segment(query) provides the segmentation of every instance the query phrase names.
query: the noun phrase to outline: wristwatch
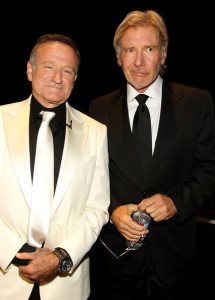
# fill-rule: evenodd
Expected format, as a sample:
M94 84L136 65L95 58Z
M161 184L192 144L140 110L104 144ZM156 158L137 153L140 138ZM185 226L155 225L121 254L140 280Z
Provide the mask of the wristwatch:
M60 273L66 273L70 271L73 265L72 260L66 255L64 253L60 248L55 248L53 252L58 258L59 260L59 266L58 268Z

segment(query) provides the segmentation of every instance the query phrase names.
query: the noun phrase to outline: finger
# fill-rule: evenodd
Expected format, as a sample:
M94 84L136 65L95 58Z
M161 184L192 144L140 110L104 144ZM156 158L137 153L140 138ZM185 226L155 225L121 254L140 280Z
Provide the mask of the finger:
M148 198L143 199L139 205L138 204L138 208L142 211L146 211L147 208L153 204L156 200L156 195L154 195Z
M127 234L126 233L125 238L128 240L132 241L136 241L142 237L145 237L149 232L148 228L147 230L143 231L140 235L140 233L136 235L134 234L135 235Z
M148 208L147 207L147 212L154 218L159 216L160 215L165 219L170 217L175 214L174 206L169 204L168 202L157 201L157 202Z
M153 219L156 223L157 222L164 221L169 219L171 217L165 217L164 215L160 215L156 217Z
M35 258L35 252L31 253L24 252L22 253L16 253L16 257L20 259L26 259L33 260L31 259Z
M121 231L121 234L127 239L134 239L134 240L139 238L142 234L141 232L133 230L130 228L129 227L126 231L125 229Z
M132 230L126 231L122 234L126 237L126 239L132 240L136 240L140 238L141 236L145 236L149 231L147 228L143 227L144 228L140 231Z
M156 222L165 220L169 218L169 216L165 208L163 207L161 207L161 208L154 211L155 212L150 213L150 215L153 219L155 222L156 220Z
M150 214L150 216L153 217L152 215L154 215L152 214L156 212L159 213L163 210L164 212L165 208L165 205L164 207L163 203L156 201L158 202L155 202L149 206L147 207L145 211L149 214Z
M32 277L34 273L33 270L33 268L28 266L21 266L19 267L19 271L22 276L26 278L30 278L32 281Z

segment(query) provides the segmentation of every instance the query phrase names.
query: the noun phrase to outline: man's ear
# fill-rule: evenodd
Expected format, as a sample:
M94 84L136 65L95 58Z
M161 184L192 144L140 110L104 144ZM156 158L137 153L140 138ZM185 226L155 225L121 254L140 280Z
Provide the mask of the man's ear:
M120 67L122 66L121 60L119 54L117 52L116 56L117 58L117 62Z
M27 66L27 76L29 81L32 81L33 68L31 63L32 62L28 61Z
M74 79L74 84L78 76L78 73L76 73Z
M167 50L164 50L162 54L161 61L161 65L164 65L166 60L167 54Z

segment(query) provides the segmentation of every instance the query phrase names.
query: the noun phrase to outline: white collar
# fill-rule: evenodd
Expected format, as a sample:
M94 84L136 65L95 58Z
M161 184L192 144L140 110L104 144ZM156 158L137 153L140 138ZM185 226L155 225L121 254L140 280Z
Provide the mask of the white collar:
M155 81L144 93L145 94L151 98L152 98L158 101L161 101L162 95L162 90L163 80L159 75ZM128 82L127 85L127 102L129 102L135 99L135 97L139 94L136 89L134 89Z

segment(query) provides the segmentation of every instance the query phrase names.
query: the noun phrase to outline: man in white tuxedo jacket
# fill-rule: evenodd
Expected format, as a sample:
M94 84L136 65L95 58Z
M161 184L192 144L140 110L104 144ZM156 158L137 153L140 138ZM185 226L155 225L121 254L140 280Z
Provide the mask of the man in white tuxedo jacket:
M39 38L32 51L27 67L28 78L32 85L32 94L26 101L0 106L0 256L0 300L26 300L30 299L53 300L66 299L83 300L88 298L90 292L89 273L89 259L87 254L104 224L108 222L109 188L108 161L107 148L106 127L71 107L67 102L75 82L80 61L80 56L75 44L71 39L60 35L46 35ZM40 246L33 242L29 232L29 218L31 211L31 203L33 172L36 148L37 136L40 125L35 125L40 122L38 116L41 109L45 111L54 111L58 126L55 132L52 128L54 143L54 173L55 189L48 231L44 240ZM40 213L44 213L42 205Z

